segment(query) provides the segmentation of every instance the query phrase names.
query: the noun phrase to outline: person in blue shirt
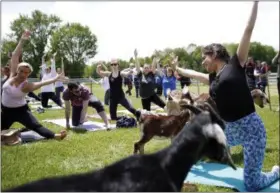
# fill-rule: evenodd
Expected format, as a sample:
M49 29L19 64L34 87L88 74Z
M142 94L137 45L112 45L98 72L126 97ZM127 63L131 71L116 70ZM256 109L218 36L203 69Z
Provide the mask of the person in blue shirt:
M167 67L166 72L166 74L161 73L163 78L162 79L162 85L164 97L167 98L167 90L170 89L170 91L175 90L176 88L176 79L177 79L175 74L173 70L171 69L173 68Z
M156 93L159 97L160 96L162 95L162 77L163 79L162 75L158 74L156 75L155 75Z

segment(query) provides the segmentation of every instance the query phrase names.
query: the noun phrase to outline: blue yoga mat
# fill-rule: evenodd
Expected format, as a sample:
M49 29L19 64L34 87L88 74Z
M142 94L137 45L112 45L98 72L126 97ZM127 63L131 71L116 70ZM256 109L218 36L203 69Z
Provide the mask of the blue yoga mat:
M246 192L243 179L243 168L237 168L237 170L234 170L230 167L226 165L214 163L198 163L197 165L193 166L186 179L185 178L185 183L194 183L206 185L216 186L230 188L235 189L241 192ZM262 190L259 191L262 192L279 192L279 180L273 184L269 187L266 188Z

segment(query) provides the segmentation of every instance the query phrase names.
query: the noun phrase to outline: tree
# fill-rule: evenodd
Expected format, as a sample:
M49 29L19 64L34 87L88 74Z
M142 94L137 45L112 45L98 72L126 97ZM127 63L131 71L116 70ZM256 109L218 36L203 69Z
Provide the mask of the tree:
M95 35L91 32L88 26L83 26L78 23L68 23L63 26L54 33L51 39L52 52L57 52L59 56L65 57L65 63L64 63L66 75L70 77L82 77L84 73L84 69L86 64L85 59L88 58L88 59L93 58L96 54L97 47L96 42L97 44L97 39Z
M39 67L41 63L41 58L43 55L49 38L52 34L58 27L62 19L54 15L49 15L45 14L38 10L34 10L31 14L31 16L25 15L18 15L20 17L11 22L11 26L10 26L12 33L8 34L9 40L3 43L2 54L6 54L9 51L13 51L24 30L27 29L31 30L32 34L30 42L25 43L23 49L23 60L29 63L33 66L34 71L32 75L34 77L38 73ZM11 45L15 45L12 49Z

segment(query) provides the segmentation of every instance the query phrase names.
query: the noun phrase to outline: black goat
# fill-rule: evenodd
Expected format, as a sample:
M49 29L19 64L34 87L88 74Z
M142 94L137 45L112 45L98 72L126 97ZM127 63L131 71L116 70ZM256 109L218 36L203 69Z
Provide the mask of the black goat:
M55 177L41 180L24 185L8 190L15 192L39 192L43 191L54 192L78 191L80 192L89 191L108 192L112 191L133 192L167 192L172 191L177 192L181 191L184 180L193 165L204 156L222 163L228 164L234 169L236 169L233 163L227 147L226 140L223 130L225 126L221 120L213 114L192 106L186 106L196 115L173 140L170 146L158 152L148 155L133 155L104 168L96 171L83 174L79 174L63 177Z

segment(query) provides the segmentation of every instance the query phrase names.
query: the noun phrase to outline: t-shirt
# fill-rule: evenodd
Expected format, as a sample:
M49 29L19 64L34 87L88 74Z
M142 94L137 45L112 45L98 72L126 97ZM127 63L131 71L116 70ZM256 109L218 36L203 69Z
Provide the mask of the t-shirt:
M104 90L107 91L110 87L108 76L107 78L106 76L104 77L102 79L101 78L99 82L100 82Z
M164 96L167 97L167 90L170 89L171 91L176 89L176 77L174 76L169 76L171 77L165 76L163 78L162 84L163 86Z
M153 72L149 72L149 73L145 75L140 71L140 73L138 73L138 77L140 81L140 97L143 99L149 98L155 94L155 76Z
M83 101L88 100L89 100L90 96L90 91L87 89L81 86L80 88L81 92L80 96L75 95L71 92L70 92L68 88L63 92L63 100L68 101L70 100L71 101L71 105L74 106L83 106Z
M241 66L238 58L236 54L230 59L229 64L226 64L224 68L218 76L216 76L216 73L209 73L210 91L210 95L216 103L218 111L223 119L228 122L233 122L238 120L254 112L255 112L255 108L252 96L248 86L246 78L245 69Z

